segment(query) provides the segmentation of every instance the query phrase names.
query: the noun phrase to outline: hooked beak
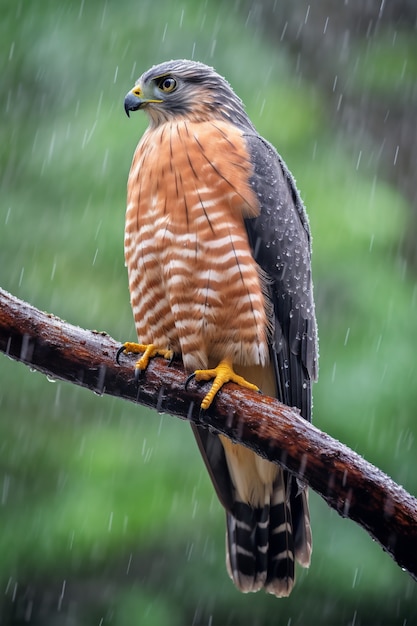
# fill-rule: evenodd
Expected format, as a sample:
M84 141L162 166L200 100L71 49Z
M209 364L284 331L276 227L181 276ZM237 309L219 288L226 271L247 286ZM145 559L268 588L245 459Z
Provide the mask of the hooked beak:
M130 111L135 111L139 109L143 104L142 91L139 87L135 87L135 88L128 92L124 100L124 108L126 113L129 118L130 116Z
M129 118L130 116L130 111L134 111L138 110L151 103L161 103L163 100L154 99L150 99L145 97L141 87L137 86L130 91L129 91L124 100L124 108L126 113Z

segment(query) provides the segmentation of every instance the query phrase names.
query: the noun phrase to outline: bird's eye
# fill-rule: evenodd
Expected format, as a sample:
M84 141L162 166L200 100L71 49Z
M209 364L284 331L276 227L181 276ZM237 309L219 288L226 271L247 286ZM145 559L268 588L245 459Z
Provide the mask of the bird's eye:
M162 91L166 93L173 92L176 88L177 84L176 80L173 77L167 76L160 78L158 84L158 88Z

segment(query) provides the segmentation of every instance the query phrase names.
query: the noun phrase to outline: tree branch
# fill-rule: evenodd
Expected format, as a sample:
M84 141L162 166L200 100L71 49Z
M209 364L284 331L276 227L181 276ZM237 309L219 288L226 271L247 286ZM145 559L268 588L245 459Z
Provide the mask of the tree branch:
M219 393L212 408L202 415L199 408L203 393L202 385L194 382L185 390L186 374L179 363L168 364L162 359L153 359L138 385L133 376L134 357L122 355L118 366L114 357L120 344L105 333L86 330L69 324L50 314L42 312L0 289L0 351L54 378L58 378L87 388L96 393L115 396L156 409L211 428L245 445L264 457L285 467L306 483L343 517L348 517L362 526L392 557L398 564L417 580L417 500L382 472L351 450L299 417L298 412L273 399L230 384Z

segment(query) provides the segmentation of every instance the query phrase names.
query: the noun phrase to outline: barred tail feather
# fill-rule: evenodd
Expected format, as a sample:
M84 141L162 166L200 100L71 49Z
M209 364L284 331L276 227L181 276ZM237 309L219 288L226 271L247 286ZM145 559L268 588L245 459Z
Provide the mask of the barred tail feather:
M304 568L308 568L311 560L312 546L312 533L311 529L309 508L308 501L308 489L305 487L302 492L291 498L291 506L294 523L294 537L295 557L297 562Z
M268 574L265 587L267 592L275 595L278 597L285 597L290 594L295 581L294 547L292 517L289 499L287 492L287 487L288 475L285 475L283 471L279 470L275 481L271 499L269 527L269 547Z
M232 513L227 512L227 533L226 537L227 551L227 569L235 585L244 593L257 591L265 586L266 591L279 597L289 596L295 581L294 568L294 546L292 517L289 498L287 492L287 475L279 469L269 501L262 507L254 507L239 501L235 502Z
M232 514L227 511L226 544L226 563L228 572L235 585L244 593L255 592L263 587L267 578L268 557L269 505L262 508L254 508L242 502L237 501L234 505Z
M247 449L226 439L211 433L205 428L195 427L194 432L219 497L226 511L227 519L226 548L226 561L228 573L238 589L245 593L258 591L262 588L279 597L289 596L295 581L295 560L305 567L309 567L312 541L308 505L308 492L305 486L287 471L258 457Z

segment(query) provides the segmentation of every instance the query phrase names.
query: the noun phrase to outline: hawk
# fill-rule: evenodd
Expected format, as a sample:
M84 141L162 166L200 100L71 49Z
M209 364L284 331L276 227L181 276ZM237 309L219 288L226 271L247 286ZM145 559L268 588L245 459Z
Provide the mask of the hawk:
M317 336L311 274L311 249L308 219L291 173L272 145L258 134L229 83L212 68L195 61L177 60L156 65L144 73L124 99L125 113L143 109L149 117L149 125L135 151L129 176L125 236L125 251L131 301L139 343L125 343L120 350L141 354L135 371L145 370L151 357L180 355L185 369L197 379L213 381L200 407L207 410L222 385L231 381L278 398L283 404L297 407L305 420L311 420L311 385L317 374ZM290 594L295 578L295 561L308 568L312 544L307 488L286 471L223 436L193 424L194 435L227 518L227 569L235 585L243 592L264 590L279 597Z

